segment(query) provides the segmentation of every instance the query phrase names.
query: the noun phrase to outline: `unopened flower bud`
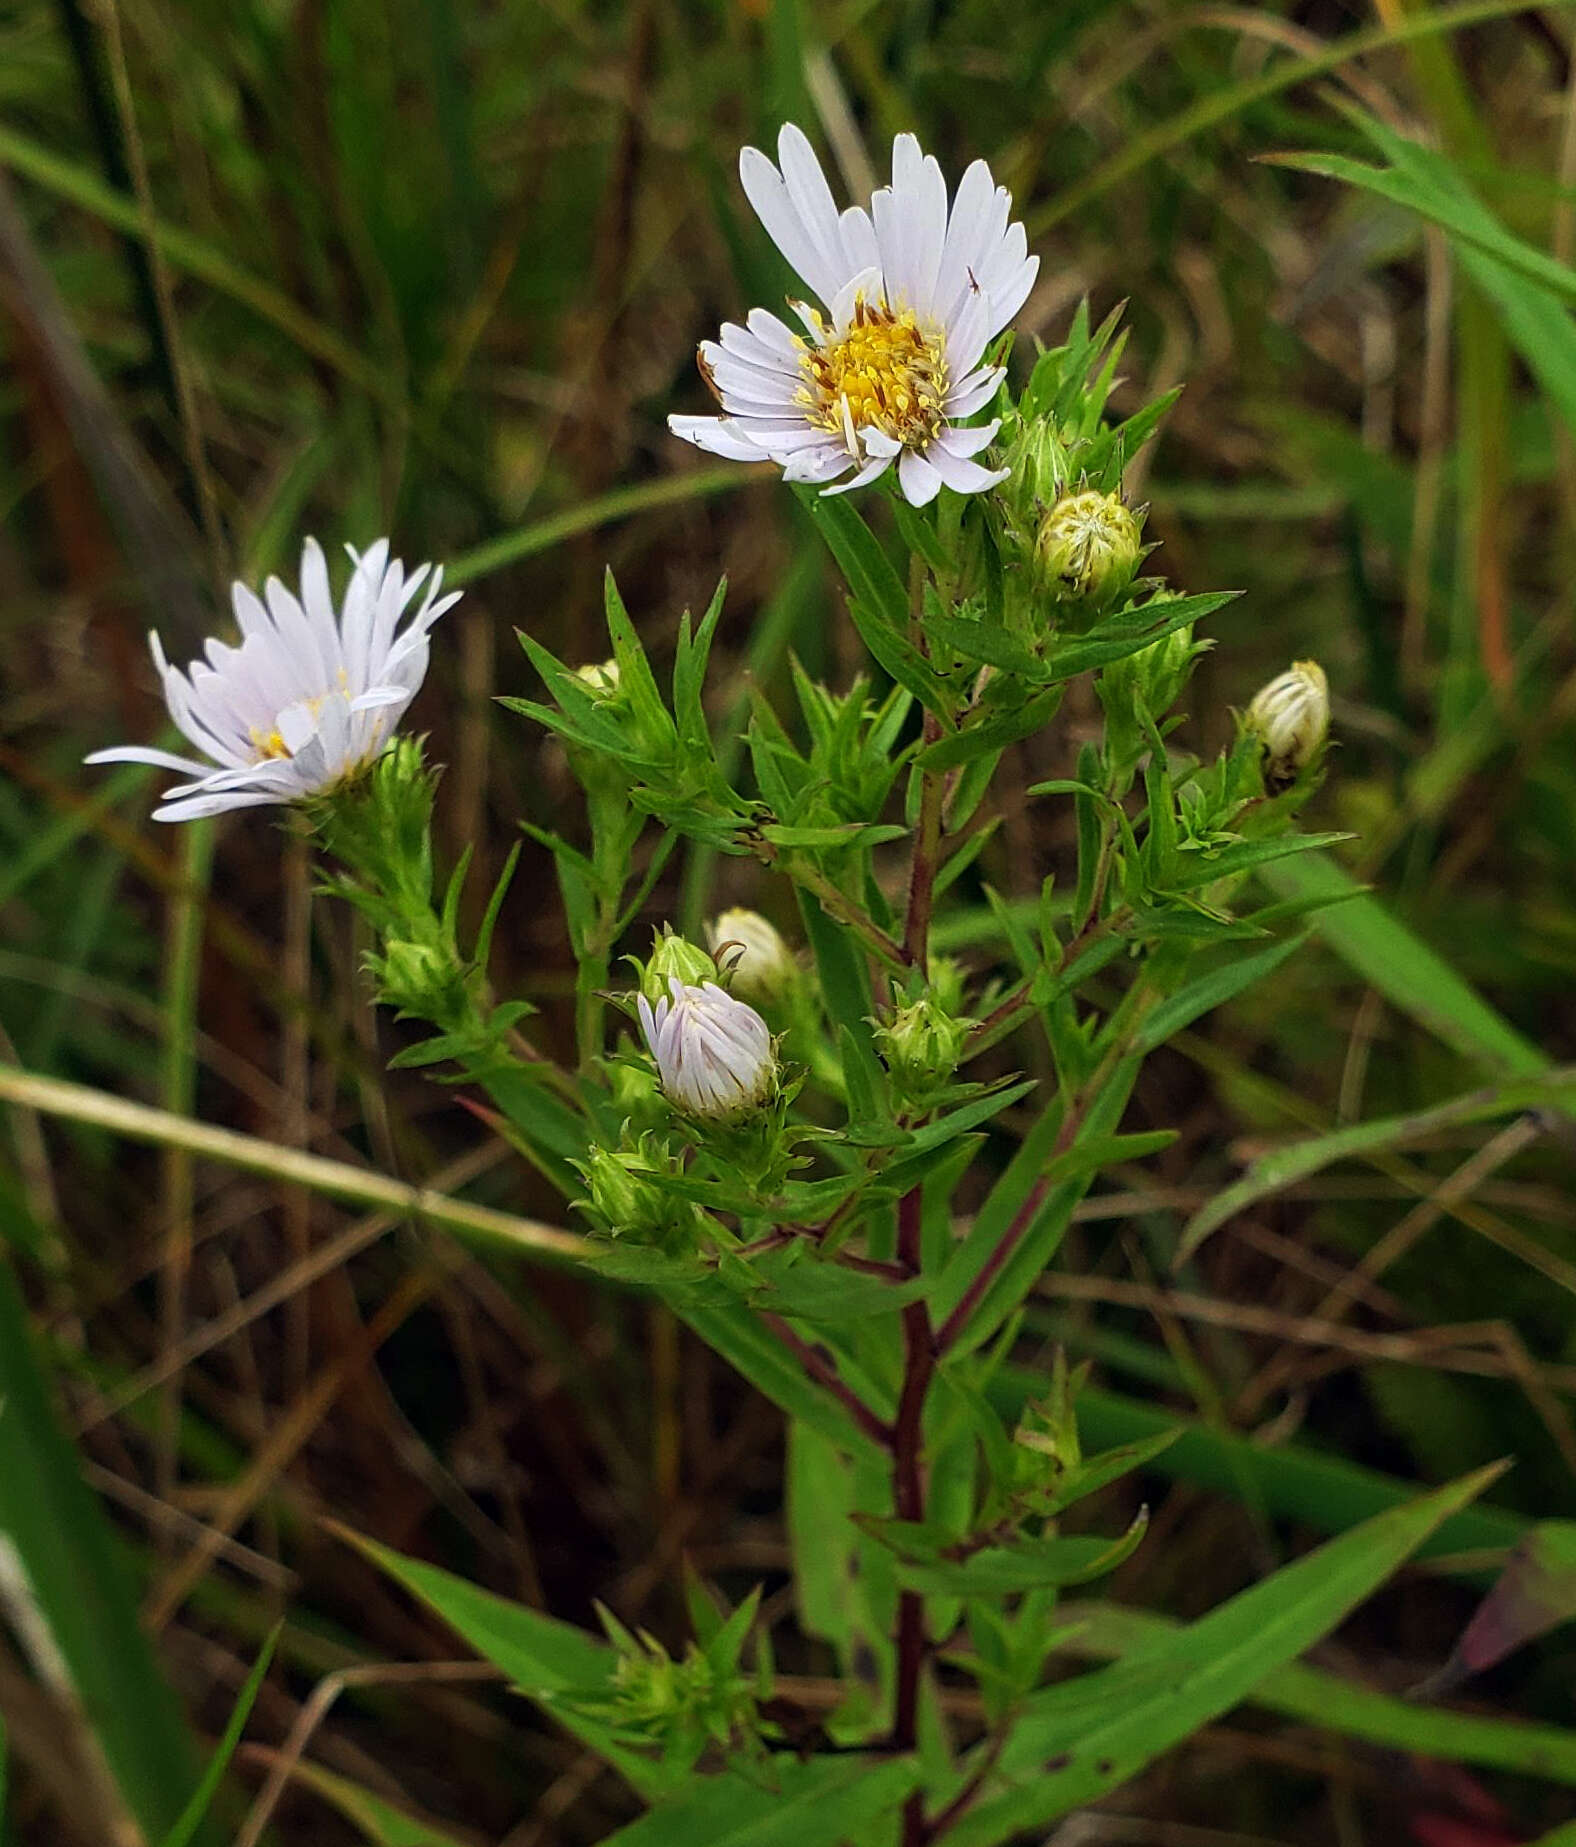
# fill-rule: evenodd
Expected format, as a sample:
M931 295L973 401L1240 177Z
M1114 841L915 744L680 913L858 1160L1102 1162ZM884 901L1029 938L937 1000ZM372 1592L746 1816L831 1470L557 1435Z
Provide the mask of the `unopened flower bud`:
M798 968L786 942L769 920L753 910L735 907L717 916L706 928L715 961L730 975L732 991L743 999L768 1003L780 999L796 978Z
M593 1147L582 1165L590 1208L614 1236L658 1228L666 1215L667 1200L661 1191L648 1177L652 1171L650 1163L638 1153Z
M381 955L369 960L384 1002L400 1012L431 1018L440 1015L444 1000L464 978L464 971L450 951L435 943L394 939L386 942Z
M676 974L669 979L669 993L653 1003L642 993L637 1000L641 1025L664 1092L671 1102L698 1119L717 1121L729 1120L763 1106L771 1096L777 1075L777 1058L768 1026L755 1010L710 980L701 985L685 984Z
M876 1041L900 1098L915 1105L926 1101L952 1078L972 1024L950 1014L931 993L899 1009L889 1023L876 1027Z
M1330 715L1328 685L1324 671L1316 661L1300 661L1265 685L1254 697L1244 717L1244 728L1259 739L1263 747L1266 780L1271 786L1290 784L1317 755L1327 738Z
M601 663L588 663L574 669L574 676L599 700L610 699L618 693L621 683L621 672L617 660L611 658Z
M1058 599L1098 606L1112 601L1132 580L1144 551L1138 521L1118 495L1087 490L1064 496L1042 518L1035 541L1035 558L1042 585Z
M945 955L935 955L929 959L927 973L930 993L936 1005L946 1014L954 1015L962 1012L966 973L963 964L953 957Z
M652 952L644 966L641 984L643 993L652 1001L660 1000L668 991L670 981L674 979L685 985L715 983L719 972L715 960L701 948L665 927L654 934Z

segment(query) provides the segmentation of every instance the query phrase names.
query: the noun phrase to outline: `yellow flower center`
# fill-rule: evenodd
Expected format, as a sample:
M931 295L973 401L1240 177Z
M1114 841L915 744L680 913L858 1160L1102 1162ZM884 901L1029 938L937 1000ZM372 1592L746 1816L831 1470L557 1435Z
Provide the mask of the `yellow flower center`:
M289 758L293 755L277 728L265 734L257 727L251 727L250 738L256 753L255 761Z
M882 303L857 300L850 324L840 337L819 349L806 343L799 363L807 381L798 395L812 426L842 434L850 421L856 431L873 427L905 446L921 447L934 438L943 426L948 377L944 350L939 336L921 329L912 311L895 312Z

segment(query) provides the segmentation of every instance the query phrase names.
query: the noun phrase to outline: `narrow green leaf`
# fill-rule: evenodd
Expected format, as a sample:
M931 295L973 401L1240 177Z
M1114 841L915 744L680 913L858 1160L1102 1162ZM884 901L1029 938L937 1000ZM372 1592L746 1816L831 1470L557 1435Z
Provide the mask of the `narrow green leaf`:
M1229 1000L1275 970L1299 948L1307 937L1294 937L1256 954L1241 956L1185 985L1178 993L1156 1006L1146 1019L1135 1044L1135 1050L1144 1054L1165 1043L1172 1035L1196 1019Z
M241 1737L275 1651L282 1625L277 1625L268 1637L238 1697L225 1730L184 1812L162 1843L162 1847L189 1847L205 1817Z
M1404 1115L1367 1121L1292 1143L1254 1160L1240 1179L1202 1206L1185 1226L1176 1264L1184 1263L1216 1228L1254 1202L1342 1159L1394 1150L1448 1127L1489 1120L1530 1109L1551 1108L1567 1115L1576 1110L1576 1065L1547 1072L1543 1077L1519 1080L1497 1088L1480 1089L1438 1105Z
M847 1453L885 1456L870 1436L861 1431L837 1400L810 1379L797 1359L769 1331L754 1312L741 1306L732 1308L680 1308L678 1312L687 1325L771 1401ZM889 1419L893 1408L890 1402L880 1402L872 1395L866 1399L877 1416Z
M138 1619L135 1594L100 1508L81 1478L74 1449L57 1424L50 1392L11 1267L0 1255L0 1536L12 1551L16 1587L63 1662L128 1809L150 1840L160 1840L177 1823L198 1777L197 1763L176 1698L163 1680Z
M1253 1706L1384 1748L1576 1784L1576 1733L1552 1726L1457 1712L1383 1694L1311 1667L1293 1663L1277 1669L1257 1684L1248 1699ZM1097 1656L1130 1656L1153 1647L1180 1627L1172 1619L1133 1607L1081 1602L1063 1605L1059 1613L1074 1634L1073 1648Z
M444 1620L480 1654L507 1675L513 1685L609 1762L638 1792L650 1798L674 1784L675 1772L614 1742L605 1727L552 1700L554 1693L599 1687L608 1681L615 1662L609 1646L582 1630L495 1595L434 1566L405 1556L335 1522L332 1530Z
M444 1831L436 1824L402 1809L345 1778L332 1773L308 1758L299 1759L292 1770L292 1778L317 1792L364 1836L373 1847L464 1847L468 1837Z
M1374 1515L1406 1503L1416 1485L1296 1442L1271 1449L1181 1416L1175 1410L1088 1385L1078 1395L1079 1430L1085 1444L1126 1445L1166 1434L1171 1443L1146 1464L1158 1475L1236 1499L1319 1532L1338 1533ZM1427 1558L1504 1549L1516 1543L1530 1527L1526 1518L1493 1506L1470 1506L1451 1516L1419 1553ZM1045 1381L1039 1374L1005 1367L992 1381L990 1397L1006 1420L1017 1419L1025 1404L1043 1394Z
M734 1774L699 1779L684 1798L664 1805L606 1839L605 1847L799 1847L841 1847L841 1843L876 1838L877 1823L901 1804L919 1782L919 1768L909 1757L872 1762L858 1758L822 1756L804 1762L778 1757L767 1774L770 1787Z
M994 1792L969 1811L951 1836L957 1847L989 1847L1018 1831L1038 1828L1118 1787L1167 1750L1247 1698L1261 1681L1326 1635L1416 1550L1447 1516L1465 1506L1501 1472L1495 1465L1343 1534L1192 1624L1113 1667L1032 1695L999 1760Z
M1329 857L1321 852L1259 868L1257 876L1280 896L1293 900L1322 899L1331 907L1317 914L1316 932L1362 979L1460 1053L1504 1076L1535 1074L1547 1068L1549 1060L1479 996L1454 970Z

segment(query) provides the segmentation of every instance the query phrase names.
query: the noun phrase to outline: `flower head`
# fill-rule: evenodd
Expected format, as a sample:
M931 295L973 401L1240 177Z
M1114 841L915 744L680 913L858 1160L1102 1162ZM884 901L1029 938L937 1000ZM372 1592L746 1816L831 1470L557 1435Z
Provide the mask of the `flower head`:
M153 818L170 821L194 819L239 807L295 801L330 789L379 755L421 684L428 664L428 630L460 595L440 596L441 572L424 565L408 576L383 538L357 556L341 610L336 614L323 551L311 537L303 546L299 597L270 577L261 598L237 581L231 595L242 638L236 646L209 639L202 658L183 671L169 666L156 631L149 640L172 720L206 761L141 746L121 746L92 754L87 763L132 761L174 770L190 779L168 790ZM402 629L399 623L425 584L425 593Z
M776 1075L777 1062L770 1031L759 1014L712 981L696 987L671 976L668 993L653 1005L643 993L637 1003L643 1031L666 1097L693 1116L718 1121L735 1117L766 1103Z
M1299 662L1260 688L1244 716L1244 728L1259 739L1264 749L1266 779L1273 785L1290 783L1317 756L1328 734L1330 711L1327 679L1321 666L1312 660Z
M896 462L901 489L914 506L931 502L943 484L965 493L983 490L1005 478L971 459L992 441L1000 422L963 427L994 395L1003 371L982 363L988 343L1017 314L1038 272L1022 223L1010 223L1011 197L980 160L970 165L951 203L939 165L909 133L894 138L892 183L874 194L868 211L855 205L839 213L808 138L790 123L779 133L777 166L754 147L740 153L740 176L746 195L778 248L823 305L791 304L805 331L798 334L765 309L752 310L744 327L728 324L699 350L700 369L726 413L721 417L671 416L674 433L731 460L774 460L789 480L823 484L857 471L829 493L866 484Z
M1064 496L1046 513L1036 536L1036 557L1045 585L1054 595L1071 601L1105 604L1129 584L1144 553L1138 521L1118 495L1086 490Z
M772 1001L781 997L797 977L797 965L787 943L769 920L751 909L735 908L720 914L707 925L707 934L714 954L731 976L732 991L750 1000Z

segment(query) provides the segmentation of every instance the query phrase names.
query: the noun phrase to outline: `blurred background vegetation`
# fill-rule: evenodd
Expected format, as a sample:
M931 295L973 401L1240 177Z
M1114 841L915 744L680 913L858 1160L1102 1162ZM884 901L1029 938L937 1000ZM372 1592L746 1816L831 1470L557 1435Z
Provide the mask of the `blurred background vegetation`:
M1450 1557L1383 1594L1320 1658L1368 1688L1397 1693L1437 1669L1473 1608L1483 1551L1576 1503L1576 1228L1567 1131L1543 1119L1460 1126L1321 1171L1236 1216L1175 1276L1180 1225L1274 1140L1420 1110L1576 1045L1575 335L1557 286L1538 319L1409 206L1264 157L1312 150L1375 160L1353 108L1430 147L1516 239L1567 262L1576 241L1576 94L1569 9L1345 0L1212 7L1165 0L386 0L2 0L0 68L0 1056L23 1067L564 1223L563 1205L445 1089L380 1073L402 1030L367 1014L347 915L310 897L304 853L269 817L177 831L149 824L149 772L83 772L82 754L164 723L142 636L155 623L178 661L212 629L231 576L293 575L303 532L445 561L466 586L415 714L443 763L444 854L475 844L477 900L526 821L568 826L573 789L556 748L492 701L532 687L514 626L574 661L598 656L604 562L657 652L727 570L715 712L736 734L749 686L782 690L792 657L840 685L858 657L824 562L772 472L721 467L668 437L667 410L704 407L695 341L790 285L735 183L736 148L799 120L858 197L882 176L892 133L915 128L953 176L979 154L1013 190L1043 264L1018 339L1057 342L1078 300L1128 309L1121 408L1185 382L1179 406L1129 482L1173 583L1248 592L1213 621L1185 739L1213 749L1261 680L1308 654L1329 671L1339 749L1309 824L1353 831L1348 868L1477 992L1416 982L1416 945L1361 909L1147 1072L1129 1126L1180 1128L1178 1144L1088 1203L1025 1339L1095 1361L1091 1438L1184 1421L1190 1435L1143 1479L1155 1523L1110 1595L1184 1617L1411 1487L1513 1454L1492 1508ZM40 1664L8 1566L0 1699L11 1742L10 1838L19 1845L128 1839L96 1752L146 1780L145 1831L196 1762L141 1653L131 1602L205 1750L276 1621L285 1625L219 1815L228 1840L289 1742L271 1838L284 1842L594 1842L630 1814L620 1786L501 1691L326 1527L329 1518L581 1622L595 1597L679 1643L681 1559L736 1593L764 1580L782 1668L812 1710L831 1657L794 1627L777 1414L646 1303L236 1170L14 1109L0 1134L0 1521L53 1549L103 1676L74 1710ZM1569 1819L1571 1793L1481 1754L1471 1769L1390 1751L1286 1712L1239 1714L1055 1837L1058 1842L1504 1847ZM1001 949L981 890L1027 898L1068 846L1021 790L1072 768L1093 698L1020 753L1016 794L948 946L982 969ZM547 855L529 843L495 946L497 987L541 1006L540 1031L567 1048L572 975ZM1462 1711L1571 1724L1576 1650L1559 1630L1456 1694ZM746 900L790 920L750 868L674 859L641 927ZM51 1423L73 1437L93 1500L79 1493Z

